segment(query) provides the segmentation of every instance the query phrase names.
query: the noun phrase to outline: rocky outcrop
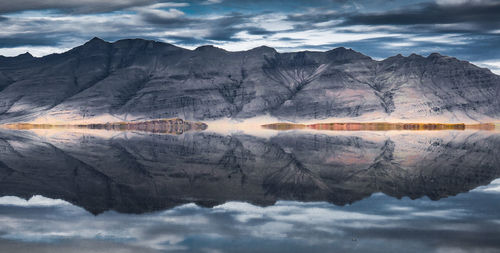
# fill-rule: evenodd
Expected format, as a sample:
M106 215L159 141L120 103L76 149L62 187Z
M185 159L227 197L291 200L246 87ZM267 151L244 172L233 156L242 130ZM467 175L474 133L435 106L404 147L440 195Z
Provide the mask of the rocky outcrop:
M405 120L441 122L488 122L500 118L500 77L487 70L451 57L434 54L424 57L417 55L403 56L399 55L378 61L350 49L338 48L325 52L311 52L279 53L268 47L261 47L246 51L230 52L211 46L205 46L190 50L163 43L138 39L122 40L112 43L96 38L65 53L36 58L29 55L0 58L0 122L102 122L146 120L161 118L182 118L188 120L207 120L225 118L247 118L268 114L283 120L296 121L333 118L346 118L358 121L397 121Z
M187 131L200 131L204 130L208 127L207 124L200 122L194 122L186 121L176 118L178 119L160 119L147 121L133 122L110 122L102 124L97 123L91 124L81 124L73 125L69 124L65 125L38 124L22 123L13 123L0 125L0 127L15 130L51 129L62 129L66 130L79 129L100 129L118 131L141 131L155 133L178 134L182 134Z

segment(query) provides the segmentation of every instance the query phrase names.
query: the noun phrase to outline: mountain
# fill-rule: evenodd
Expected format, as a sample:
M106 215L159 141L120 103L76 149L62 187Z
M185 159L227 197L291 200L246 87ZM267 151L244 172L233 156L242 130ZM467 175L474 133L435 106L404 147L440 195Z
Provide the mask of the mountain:
M265 115L270 115L282 120L297 121L335 119L346 119L360 121L418 121L465 122L490 122L500 118L500 77L487 70L458 59L434 53L426 57L413 54L407 57L399 55L378 61L350 49L338 48L324 52L309 52L279 53L272 48L262 46L248 51L231 52L212 46L204 46L191 50L164 43L139 39L122 40L111 43L95 38L82 45L64 53L36 58L27 53L16 57L0 57L0 123L13 122L97 122L143 120L162 118L182 118L188 120L209 120L227 118L242 119Z
M187 132L182 135L165 135L123 132L115 133L111 136L94 135L88 132L74 132L62 133L58 131L38 135L30 131L0 130L0 196L16 196L28 199L35 195L65 200L95 213L111 210L127 213L140 213L171 208L184 203L195 203L208 207L230 201L242 201L264 206L272 205L279 200L312 201L326 201L340 206L356 202L378 192L397 198L408 197L412 199L427 196L433 200L455 195L489 183L500 176L500 135L492 132L442 131L422 134L388 133L371 132L334 135L303 133L282 133L267 139L243 134L221 135L208 132Z

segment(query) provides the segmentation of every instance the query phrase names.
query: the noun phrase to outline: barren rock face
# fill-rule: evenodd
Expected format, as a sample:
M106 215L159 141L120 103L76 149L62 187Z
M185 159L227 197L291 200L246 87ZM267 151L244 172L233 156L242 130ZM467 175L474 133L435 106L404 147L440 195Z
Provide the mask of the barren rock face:
M17 57L0 57L0 122L39 121L84 121L95 122L141 120L178 117L188 120L207 120L225 118L247 118L268 114L281 119L295 121L334 118L345 118L365 120L417 120L457 122L490 121L500 118L500 77L489 71L451 57L435 54L425 57L414 55L405 57L398 55L379 62L350 49L338 48L325 52L277 53L273 48L261 47L247 51L230 52L211 46L204 46L191 51L168 44L137 39L119 41L111 43L95 38L83 45L64 53L35 58L30 55L21 55Z

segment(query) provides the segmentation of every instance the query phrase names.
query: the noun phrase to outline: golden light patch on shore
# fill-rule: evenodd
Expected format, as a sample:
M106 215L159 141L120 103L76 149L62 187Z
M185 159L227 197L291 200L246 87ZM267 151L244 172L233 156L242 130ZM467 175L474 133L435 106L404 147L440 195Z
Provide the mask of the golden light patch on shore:
M478 124L469 124L459 123L455 124L441 123L394 123L384 122L362 123L357 123L352 122L348 123L325 123L309 124L277 123L267 124L261 125L262 128L282 131L287 130L298 130L305 129L320 130L343 131L380 131L403 130L429 131L434 130L464 130L468 129L479 130L495 130L495 124L490 123Z

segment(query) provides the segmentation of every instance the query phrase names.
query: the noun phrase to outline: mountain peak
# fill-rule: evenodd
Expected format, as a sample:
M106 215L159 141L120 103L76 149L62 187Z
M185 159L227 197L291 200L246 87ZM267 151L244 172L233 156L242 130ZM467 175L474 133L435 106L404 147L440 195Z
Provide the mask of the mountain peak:
M409 58L407 59L422 59L425 58L421 55L414 53L413 53L407 57Z
M85 43L81 46L75 48L70 51L77 50L90 50L89 52L100 49L103 49L107 47L110 43L107 42L97 37L95 37Z
M194 50L197 51L227 51L221 48L217 47L216 47L213 45L203 45L198 47Z
M371 59L370 57L349 48L342 47L338 47L331 50L327 51L328 54L333 57L337 59L345 60L360 59Z
M99 45L105 44L109 43L107 42L102 39L98 37L95 37L85 43L84 45Z
M340 47L338 47L331 50L332 51L345 51L350 50L342 46Z
M256 49L269 49L274 50L274 48L264 45L262 45L258 47L253 48Z
M263 45L249 50L247 51L249 52L255 52L264 53L269 52L274 53L277 51L273 48L268 46Z
M29 52L25 52L25 53L19 55L16 57L23 58L33 58L33 57Z
M439 58L444 57L442 55L436 52L432 53L426 58L432 58L430 59L435 58Z
M399 54L392 56L389 57L382 60L382 62L398 61L400 61L405 59L407 58L403 56L403 55L399 53Z
M98 37L94 37L88 42L106 42L104 40Z

